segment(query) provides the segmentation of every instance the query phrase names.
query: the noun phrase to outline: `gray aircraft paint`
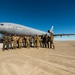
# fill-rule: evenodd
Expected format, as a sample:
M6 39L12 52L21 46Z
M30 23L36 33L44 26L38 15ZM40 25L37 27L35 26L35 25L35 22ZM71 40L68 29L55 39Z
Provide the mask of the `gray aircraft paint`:
M49 36L49 33L39 30L25 26L19 24L11 23L0 23L0 33L2 33L2 34L6 32L10 34L14 34L23 35L29 34L27 35L33 35L31 36L38 34L36 35L48 34ZM2 25L1 26L1 24L2 24Z

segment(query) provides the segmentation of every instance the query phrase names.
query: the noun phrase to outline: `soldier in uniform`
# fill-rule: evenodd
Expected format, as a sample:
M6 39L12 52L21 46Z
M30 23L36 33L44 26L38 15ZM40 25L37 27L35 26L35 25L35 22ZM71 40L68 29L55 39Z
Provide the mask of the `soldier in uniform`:
M39 36L39 47L42 47L42 43L41 36Z
M47 49L48 45L48 35L46 33L45 38L45 46Z
M22 44L23 40L21 36L19 38L19 42L18 40L19 44L19 48L22 48Z
M48 48L50 48L50 36L48 36Z
M13 39L13 50L15 48L16 50L17 46L17 38L16 34L14 34Z
M40 45L39 37L40 36L36 35L34 37L34 47L38 48Z
M34 48L37 47L37 35L34 35Z
M27 33L24 37L25 43L25 47L27 47L26 44L26 39Z
M46 41L45 36L43 33L41 37L42 46L44 49L45 45L45 39Z
M38 45L36 45L38 49L40 46L40 39L39 35L36 35L37 39L36 37L37 42L36 40L37 44Z
M9 47L9 41L7 33L6 33L3 38L3 52L6 48L8 51Z
M9 48L12 49L12 43L13 39L11 35L11 33L8 37L9 41Z
M21 36L17 35L16 38L17 36L17 48L19 48L19 37Z
M23 38L23 47L25 47L25 36L23 36L22 40Z
M51 34L50 39L50 48L56 49L55 48L54 41L53 42L54 38L53 34Z
M26 35L26 47L29 48L30 48L30 39L28 35Z

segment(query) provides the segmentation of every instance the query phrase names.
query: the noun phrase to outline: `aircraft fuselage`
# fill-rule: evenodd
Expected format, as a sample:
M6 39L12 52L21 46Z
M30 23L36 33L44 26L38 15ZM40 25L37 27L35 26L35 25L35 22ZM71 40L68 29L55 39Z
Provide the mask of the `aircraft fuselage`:
M0 23L0 33L5 34L3 33L8 33L14 35L12 34L23 35L29 34L27 35L33 35L31 36L38 34L36 35L48 34L49 36L49 33L42 31L32 28L25 26L17 24L11 23Z

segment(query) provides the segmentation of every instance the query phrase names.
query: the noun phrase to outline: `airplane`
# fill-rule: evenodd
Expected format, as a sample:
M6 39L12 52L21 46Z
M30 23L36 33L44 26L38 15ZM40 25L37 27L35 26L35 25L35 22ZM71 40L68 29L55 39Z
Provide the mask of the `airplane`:
M75 35L75 34L54 34L53 31L53 27L54 29L53 25L50 30L47 31L49 32L46 32L32 28L22 25L13 23L3 22L4 23L0 23L0 33L3 34L7 33L10 34L15 35L13 34L22 35L23 36L27 34L28 35L29 35L33 36L37 34L38 35L46 34L50 36L52 33L54 37L55 36L64 36Z

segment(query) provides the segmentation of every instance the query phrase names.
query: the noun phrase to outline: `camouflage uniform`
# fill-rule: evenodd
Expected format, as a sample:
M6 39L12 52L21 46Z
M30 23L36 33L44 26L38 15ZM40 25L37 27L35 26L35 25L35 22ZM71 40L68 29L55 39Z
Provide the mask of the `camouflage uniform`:
M13 37L13 48L17 48L17 36L15 34Z
M44 49L45 45L45 41L46 39L44 33L41 37L42 46Z
M35 37L37 37L36 39L37 45L36 43L37 48L40 47L40 39L38 35Z
M28 35L26 35L26 47L29 48L30 48L30 40Z
M9 48L12 49L12 39L13 39L11 35L8 36L9 42Z
M22 43L23 41L21 35L19 38L19 48L22 48Z
M45 38L45 46L47 49L48 45L48 35L46 33Z
M50 48L50 36L48 36L48 48Z
M27 35L24 36L25 43L25 47L27 47L26 44L26 37Z
M3 40L3 50L4 50L6 49L4 48L9 49L9 39L7 35L4 35Z
M40 35L39 38L39 47L43 46L41 45L42 43Z
M39 37L40 36L36 35L34 37L34 47L38 47L37 48L40 46Z
M55 48L55 46L53 41L54 37L52 34L50 37L50 48L56 49Z
M35 34L34 39L34 47L37 47L37 38Z
M19 48L19 36L20 38L19 34L17 37L16 35L17 41L17 48Z

